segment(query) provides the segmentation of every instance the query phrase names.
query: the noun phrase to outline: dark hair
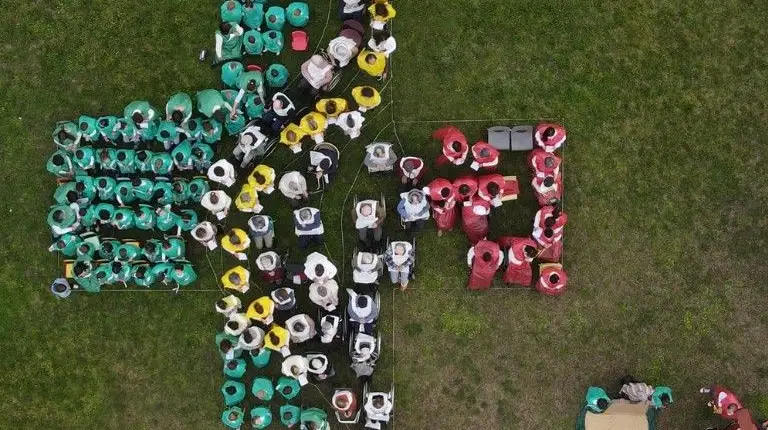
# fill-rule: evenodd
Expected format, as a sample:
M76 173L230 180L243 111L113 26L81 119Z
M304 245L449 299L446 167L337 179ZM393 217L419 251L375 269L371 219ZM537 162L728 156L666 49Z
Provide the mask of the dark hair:
M135 124L136 123L140 123L144 121L144 119L143 115L139 112L134 112L131 117Z
M251 43L251 44L256 43L256 39L253 35L249 35L247 39L248 42Z
M456 141L452 141L450 145L450 148L455 151L457 152L461 150L461 146L460 142Z
M225 390L227 394L233 395L235 394L237 390L236 389L233 385L229 385Z
M555 165L555 159L551 156L547 156L544 160L544 165L549 168Z
M142 150L143 151L138 151L136 154L136 158L140 160L140 161L144 161L148 158L148 154L146 151Z
M246 88L248 91L252 91L256 90L256 86L257 87L255 79L252 79L247 82Z
M555 225L556 219L553 217L549 217L544 220L544 225L547 227L551 227Z
M109 215L110 215L108 210L103 209L101 210L100 210L98 214L100 219L104 220L108 219Z
M560 276L556 273L551 273L549 277L549 281L552 283L558 283L560 280Z
M109 123L107 119L105 118L100 118L98 122L101 127L106 127Z
M531 258L535 257L537 253L537 249L535 247L528 245L527 244L524 248L524 251L526 255L530 258Z
M603 398L601 398L597 400L597 406L602 410L606 409L607 408L609 404L607 399Z
M187 126L190 131L192 131L196 130L198 125L197 123L198 122L193 120L188 122Z
M220 344L220 350L223 352L227 352L233 346L231 341L228 339L223 339Z
M226 324L227 327L232 330L237 330L235 329L239 328L239 324L235 321L228 321Z
M450 194L451 190L447 187L445 187L441 189L440 192L441 197L446 198L448 198Z
M58 154L54 154L52 158L52 162L57 165L60 165L64 164L64 158L62 155Z
M229 34L230 31L232 27L228 22L222 22L219 27L221 33L225 34Z
M259 303L254 303L253 307L256 312L259 313L263 313L264 311L264 310L263 306Z
M268 337L269 335L269 339L272 344L279 344L280 340L280 337L276 334L273 332L269 332Z
M127 156L127 155L125 152L121 151L117 153L117 159L120 161L125 161Z
M373 88L368 86L364 86L361 90L361 95L365 97L373 97L375 93Z
M316 276L321 276L324 274L325 270L323 266L319 264L315 266L314 272Z
M366 55L365 60L367 62L376 61L377 57L375 54L371 53Z
M332 114L336 112L337 110L337 105L335 101L333 100L328 100L326 103L326 112L330 114Z
M458 189L459 193L465 195L469 193L470 192L470 188L469 185L465 184L461 184Z
M262 184L266 183L267 179L266 177L259 172L254 172L253 175L254 181L255 179L257 183Z
M555 234L551 228L546 228L543 233L545 237L550 238Z
M364 295L358 295L356 299L356 304L358 307L362 307L366 305L368 301L367 297Z
M492 258L492 254L489 252L484 252L482 255L482 260L486 262L490 262Z
M160 132L160 136L163 138L169 138L170 136L170 132L167 130L163 130Z
M223 176L225 173L224 168L220 166L216 166L213 170L213 173L218 176Z
M481 150L480 148L479 155L482 157L488 157L490 154L490 150L487 148L482 148Z
M245 341L245 342L249 343L253 340L253 336L251 335L250 331L246 330L243 334L243 338Z
M498 194L500 190L500 188L498 184L494 182L490 182L487 187L487 191L492 195L494 195L494 196Z
M660 402L661 400L662 405L666 406L667 405L672 402L671 401L670 397L667 393L663 393L660 397Z
M213 113L212 117L218 121L218 122L223 123L226 121L225 115L222 109L218 109Z
M66 199L71 203L77 201L78 195L75 191L70 191L66 193Z
M375 14L379 16L386 17L388 16L388 11L385 4L379 3L378 2L375 6L374 11L375 9Z
M88 124L87 123L83 121L84 122L80 122L79 126L80 130L84 130L83 131L87 130L88 126Z
M555 181L553 177L549 176L543 180L543 182L544 186L549 187L553 186L553 185Z
M64 140L68 138L69 136L69 134L64 130L60 130L57 135L58 139L60 140Z
M185 155L180 152L178 152L175 157L176 161L180 161L179 162L183 161Z
M53 286L54 291L61 293L62 292L66 291L67 287L68 286L62 283L56 282Z

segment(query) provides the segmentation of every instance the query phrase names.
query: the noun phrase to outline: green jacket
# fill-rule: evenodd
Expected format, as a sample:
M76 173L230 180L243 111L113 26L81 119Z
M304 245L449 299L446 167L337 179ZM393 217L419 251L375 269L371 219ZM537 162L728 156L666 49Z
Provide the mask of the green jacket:
M116 184L115 193L115 198L119 200L123 205L129 205L135 201L136 199L133 186L131 182L127 180L122 180Z
M145 150L139 150L135 152L135 156L134 165L137 171L143 173L147 173L152 172L152 159L154 155L153 151Z
M282 424L287 427L291 427L297 424L299 421L301 413L301 409L293 405L287 404L280 407L279 412Z
M261 34L257 29L253 29L245 32L243 37L244 39L243 44L246 54L253 55L261 55L263 50L264 42Z
M154 275L151 270L151 266L148 264L140 264L138 265L134 265L131 272L132 282L136 285L144 287L150 287L154 284L156 279Z
M162 232L166 232L176 227L179 219L178 215L171 211L170 206L158 213L156 211L156 228Z
M263 21L264 13L264 6L260 3L254 2L253 7L250 8L246 6L243 7L243 13L242 22L245 27L252 29L259 29Z
M46 170L57 177L68 177L74 175L74 166L70 155L66 151L60 150L56 150L47 161L46 166Z
M180 179L173 182L172 186L173 194L173 201L175 205L184 205L189 199L189 193L188 184L185 179Z
M172 279L180 286L187 286L193 284L197 280L198 276L191 263L177 263L174 267L172 274Z
M73 162L79 170L86 171L94 169L96 164L95 159L95 151L93 147L89 146L84 146L75 150L72 159Z
M281 64L275 63L270 65L265 74L266 76L267 84L272 88L280 88L286 85L289 77L289 72L287 68Z
M141 258L142 254L142 250L137 245L129 243L124 243L119 246L115 255L115 259L126 263L135 261Z
M49 248L49 252L59 252L63 255L70 258L76 256L78 247L82 243L82 239L78 235L67 233L57 238L52 244Z
M222 128L221 124L217 121L213 119L209 119L202 124L204 125L203 138L204 142L210 145L214 145L221 139L222 133ZM207 125L210 129L204 129Z
M233 88L237 85L238 80L242 74L244 70L243 64L238 61L231 61L224 64L221 69L221 77L222 81L226 87Z
M277 31L281 31L283 28L286 20L285 13L285 8L278 6L271 6L266 11L264 20L266 25L268 29Z
M224 374L227 378L234 379L241 379L245 373L246 369L246 361L241 358L237 358L225 362L223 370Z
M246 392L244 384L240 382L236 381L226 381L222 386L221 390L224 400L226 406L233 406L237 404L243 400Z
M191 231L198 223L198 217L197 212L191 209L182 209L177 219L177 226L183 231Z
M170 154L163 152L159 152L153 154L151 161L152 172L156 175L163 176L169 175L171 173L173 166L173 161Z
M182 119L181 123L186 123L191 117L193 109L192 99L188 93L180 92L173 95L166 104L166 120L171 120L173 112L178 111L182 113Z
M266 367L269 363L271 356L271 350L266 348L262 348L259 350L252 350L250 353L252 363L255 367L260 369Z
M309 21L310 17L310 13L308 4L304 2L293 2L286 7L286 17L289 24L295 27L302 27L306 26Z
M78 125L70 121L59 121L56 125L52 134L54 143L61 149L69 151L72 151L78 148L82 135L78 127ZM62 133L62 137L58 136Z
M301 387L299 381L294 378L287 377L282 375L278 380L276 387L277 392L281 394L286 400L290 400L294 398L299 394Z
M75 177L75 182L76 190L81 198L88 200L89 202L93 201L96 197L97 193L96 194L95 180L93 177L85 175L79 175Z
M253 380L252 385L251 391L254 397L260 402L270 402L274 395L274 390L272 382L269 378L263 377L258 377Z
M164 143L175 142L179 136L179 132L176 123L170 120L160 121L158 126L156 136L157 141Z
M97 245L91 242L87 241L82 241L78 246L76 253L76 259L83 261L92 261L97 251Z
M143 243L142 252L146 260L151 263L162 262L162 241L158 239L149 239Z
M238 407L232 407L227 409L222 412L221 419L222 423L227 427L231 429L240 429L243 423L244 419L244 413L242 409Z
M96 161L100 169L105 170L109 170L114 171L118 169L117 153L116 149L110 148L101 148L97 150L97 154Z
M90 141L96 141L99 139L100 135L99 131L97 127L97 122L95 118L85 115L81 115L78 120L78 126L84 138Z
M161 257L164 261L167 260L180 260L184 258L186 253L185 242L182 238L178 237L169 237L161 244Z
M153 200L159 205L163 206L172 204L173 200L173 194L172 185L170 182L163 180L158 180L154 183L153 192Z
M186 170L192 167L191 150L191 144L186 140L181 142L172 150L171 155L173 161L176 167L180 170Z
M96 123L97 129L100 135L110 142L116 142L121 139L121 134L117 127L118 118L114 116L104 116L99 118L98 118Z
M131 229L135 227L135 218L133 210L129 207L121 207L116 209L113 219L113 225L119 230L127 230Z
M156 279L156 281L161 282L165 284L170 284L173 280L174 264L165 262L167 263L159 263L152 266L151 272Z
M102 240L99 250L99 255L101 259L106 260L114 260L117 252L121 244L118 240Z
M187 140L194 142L200 141L203 136L203 124L202 120L197 118L193 118L186 122L182 127L186 136Z
M220 109L225 109L224 100L220 92L214 89L207 89L197 93L197 109L204 117L210 118L213 116L214 112Z
M278 31L273 30L269 30L269 31L262 33L262 38L264 47L262 48L266 52L271 52L277 55L281 54L284 44L284 39L282 33Z
M136 209L135 216L135 225L137 229L145 231L153 229L155 225L155 215L154 208L148 205L142 204Z
M203 195L209 191L210 191L210 187L208 181L202 178L193 178L189 183L189 196L191 201L198 204L201 200Z
M144 121L153 122L157 119L157 110L152 107L147 101L141 100L130 102L124 109L123 114L124 118L129 119L133 124L133 114L136 112L140 113L143 117Z
M98 204L94 207L96 218L100 223L105 224L111 224L113 220L116 209L113 204L103 202Z
M271 425L273 419L272 414L268 406L259 406L251 409L250 413L251 419L251 425L253 429L262 429L266 428Z
M192 162L195 170L202 173L206 172L212 163L215 156L214 152L210 145L205 143L196 143L192 145Z
M239 1L233 0L226 0L221 4L220 9L220 16L221 22L234 22L236 23L240 21L242 17L242 10L243 8Z

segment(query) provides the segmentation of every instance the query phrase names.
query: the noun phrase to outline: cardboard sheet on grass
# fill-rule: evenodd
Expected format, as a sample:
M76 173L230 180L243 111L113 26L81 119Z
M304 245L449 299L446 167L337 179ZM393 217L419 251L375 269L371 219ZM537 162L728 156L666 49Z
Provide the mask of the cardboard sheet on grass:
M637 403L632 403L622 399L618 399L613 401L606 411L601 414L597 414L587 411L583 416L583 427L577 426L578 429L589 430L651 430L655 428L655 415L653 410L647 402Z

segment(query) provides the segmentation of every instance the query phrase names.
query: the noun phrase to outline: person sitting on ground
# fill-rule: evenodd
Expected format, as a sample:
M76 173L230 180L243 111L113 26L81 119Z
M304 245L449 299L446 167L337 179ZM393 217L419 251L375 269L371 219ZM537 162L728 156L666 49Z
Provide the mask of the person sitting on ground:
M620 396L634 403L646 402L650 402L653 407L657 409L665 408L673 402L671 390L669 387L659 386L655 388L645 383L639 381L628 375L621 380L622 386L619 392Z
M282 32L275 30L269 30L262 33L263 52L270 52L276 55L280 55L284 46L284 38Z
M220 279L225 289L229 289L241 293L246 293L249 289L250 272L242 266L236 266L226 271Z
M252 184L244 183L235 200L235 205L239 211L247 213L259 213L263 210L263 206L260 203L258 194Z
M424 161L422 158L413 156L403 156L396 165L396 173L399 179L401 185L410 188L415 187L423 177L426 170Z
M313 252L307 256L304 264L304 268L303 272L306 278L310 281L322 285L335 277L337 273L337 268L326 256L318 252Z
M375 88L368 86L359 86L352 89L351 92L353 98L358 106L358 111L363 112L373 109L381 104L382 99L380 93Z
M217 230L215 226L208 221L204 221L200 223L191 231L192 237L204 246L209 250L215 250L218 246L216 238Z
M307 314L297 314L287 319L285 325L290 334L290 342L298 344L308 341L317 335L317 333L314 320Z
M74 151L79 148L82 135L82 133L76 124L70 121L58 121L52 134L53 140L59 149L66 151Z
M510 237L506 236L498 239L499 244L503 248L508 248L507 257L507 267L503 276L504 283L518 285L526 287L530 287L532 282L532 262L538 255L538 251L536 242L529 238L519 237Z
M353 30L342 30L338 36L329 41L327 52L329 57L333 60L337 67L342 68L346 67L359 53L359 47L357 42L355 39L361 36Z
M415 249L409 242L403 241L393 241L387 249L384 255L384 263L386 264L391 280L393 284L399 284L401 291L405 291L408 285L409 281L415 261Z
M592 386L588 388L585 397L587 410L588 410L594 413L602 413L611 405L611 400L603 388Z
M226 296L219 300L215 304L215 309L217 313L220 313L227 317L232 313L238 311L242 306L241 300L236 296L231 294Z
M291 3L287 6L285 10L286 18L289 24L294 27L305 27L309 21L310 17L310 13L308 4L304 2L300 2L296 1Z
M308 361L305 357L297 355L291 355L283 360L281 367L282 374L288 377L291 377L299 381L300 385L304 386L304 385L308 384L307 373L309 365Z
M300 172L296 171L285 172L281 178L278 185L278 188L281 192L289 201L293 208L298 208L300 204L309 199L306 180Z
M561 295L565 293L567 286L567 274L560 264L541 264L539 267L539 278L536 284L537 291L546 295Z
M333 312L337 307L339 303L338 293L339 289L338 284L335 280L330 279L323 282L322 284L316 281L311 283L309 287L309 297L312 302L327 312Z
M392 148L392 144L387 142L373 142L365 147L366 151L363 162L368 169L369 173L388 171L392 171L397 160L397 156Z
M248 28L256 30L260 29L264 15L264 7L263 2L251 0L244 0L242 22L242 24Z

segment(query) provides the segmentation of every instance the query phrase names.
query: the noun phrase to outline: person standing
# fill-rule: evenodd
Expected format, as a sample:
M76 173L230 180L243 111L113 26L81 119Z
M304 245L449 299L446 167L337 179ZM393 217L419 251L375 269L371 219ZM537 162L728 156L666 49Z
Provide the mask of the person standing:
M457 128L453 126L445 126L435 131L431 137L442 142L442 155L437 158L436 163L439 166L449 163L459 166L464 164L467 158L469 151L469 146L465 135Z
M249 219L248 224L250 235L253 239L256 249L260 250L264 248L270 249L273 247L274 233L274 223L272 217L265 215L255 215Z
M433 218L437 228L437 235L441 236L444 232L453 230L458 218L458 210L456 206L455 193L451 182L443 178L436 178L423 189L424 193L428 195Z
M503 262L504 255L497 243L487 240L481 240L469 249L467 256L467 265L471 268L468 284L468 289L473 290L486 290L490 288L496 273Z
M499 244L504 248L508 248L507 255L507 267L504 273L503 279L505 283L530 287L532 282L532 261L538 256L538 251L536 242L529 238L521 237L503 237L499 239Z

